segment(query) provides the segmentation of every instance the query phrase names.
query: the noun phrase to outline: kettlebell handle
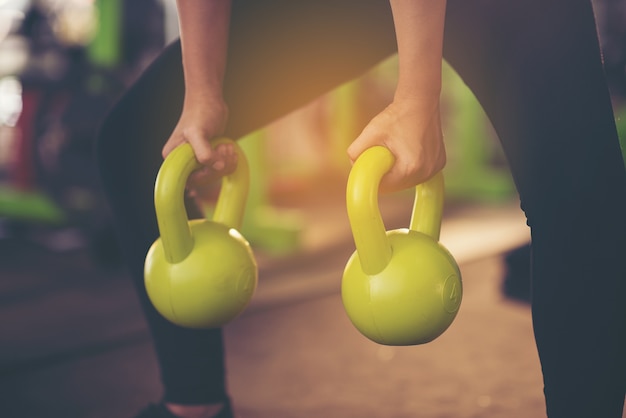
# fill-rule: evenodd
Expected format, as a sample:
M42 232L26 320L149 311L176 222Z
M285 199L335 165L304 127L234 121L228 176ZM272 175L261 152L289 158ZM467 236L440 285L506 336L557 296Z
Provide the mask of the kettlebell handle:
M187 218L184 200L185 187L189 176L193 171L202 167L195 157L192 147L187 143L183 143L172 151L163 162L156 178L154 194L154 201L158 225L166 260L172 264L182 261L189 255L193 247L193 239ZM212 220L232 228L239 229L242 223L249 186L249 168L245 155L239 146L232 140L223 138L212 142L213 147L223 143L232 143L238 155L238 163L234 172L222 178L220 192Z
M363 272L368 275L376 275L386 268L392 256L392 251L378 205L378 191L381 179L391 168L395 161L394 155L386 148L382 146L375 146L364 151L355 162L350 172L347 185L346 200L348 215L356 247ZM429 180L416 186L415 200L409 229L428 235L436 241L439 240L444 197L444 185L443 174L439 172Z

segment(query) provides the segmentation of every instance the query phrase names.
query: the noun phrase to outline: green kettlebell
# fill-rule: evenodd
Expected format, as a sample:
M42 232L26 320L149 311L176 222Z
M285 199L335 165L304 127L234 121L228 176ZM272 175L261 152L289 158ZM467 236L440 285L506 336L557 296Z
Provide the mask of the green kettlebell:
M249 185L249 170L247 161L241 149L233 141L222 139L213 143L232 142L238 154L238 163L235 172L222 178L221 188L212 220L198 220L188 221L184 203L184 193L187 179L192 171L201 167L197 161L190 145L186 143L173 150L167 157L160 168L155 184L155 206L160 236L152 245L146 257L144 269L145 284L148 295L155 308L168 320L180 326L191 328L212 328L224 325L235 318L246 308L257 286L258 271L255 259L248 241L236 230L241 227Z
M443 333L453 321L459 309L462 297L461 275L457 264L452 256L439 242L444 195L443 175L439 173L429 180L417 186L414 207L409 229L386 231L378 205L378 188L383 175L394 165L395 157L386 147L376 146L366 150L356 161L350 172L347 189L347 208L356 248L345 267L342 283L342 300L348 316L356 328L365 336L375 342L386 345L415 345L430 342Z

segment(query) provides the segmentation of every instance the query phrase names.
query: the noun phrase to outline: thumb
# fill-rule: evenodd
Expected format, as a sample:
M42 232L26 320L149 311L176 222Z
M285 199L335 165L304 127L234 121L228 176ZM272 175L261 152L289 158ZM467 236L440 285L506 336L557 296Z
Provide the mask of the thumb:
M186 135L186 140L191 146L194 152L196 159L200 164L205 165L209 165L214 162L214 151L210 142L210 137L204 135L198 132Z
M174 132L166 142L162 149L162 154L163 160L176 148L180 145L185 142L184 136L178 133L179 132Z
M367 126L362 133L351 143L347 150L348 156L352 164L353 164L364 151L374 146L379 145L384 146L384 142L382 139L381 135L377 135L370 130Z

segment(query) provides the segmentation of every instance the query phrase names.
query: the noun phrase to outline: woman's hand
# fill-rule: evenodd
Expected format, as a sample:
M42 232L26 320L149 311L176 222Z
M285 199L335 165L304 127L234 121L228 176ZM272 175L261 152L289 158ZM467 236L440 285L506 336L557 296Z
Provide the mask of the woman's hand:
M176 147L187 141L193 148L196 158L204 167L191 175L187 187L196 188L234 171L237 161L237 154L232 145L220 144L213 148L210 142L223 134L228 117L228 108L223 99L222 86L225 69L231 6L231 0L177 0L177 7L180 26L180 35L185 86L185 98L180 119L163 149L164 158Z
M381 191L392 192L405 189L424 182L441 170L446 162L446 156L441 126L438 95L429 99L415 98L397 98L386 108L380 113L374 117L348 149L348 155L353 163L363 151L373 146L380 145L389 149L395 157L395 162L392 168L381 180Z
M232 144L221 143L213 148L211 141L218 138L223 132L228 116L228 108L222 100L207 100L201 101L197 100L191 103L185 103L180 119L170 137L164 146L162 152L164 158L175 148L185 142L190 144L199 163L204 167L195 171L191 174L187 183L188 188L193 189L201 188L225 175L232 173L237 165L237 154Z
M394 165L381 181L381 190L390 192L412 187L427 180L444 167L446 158L440 119L439 100L441 89L441 82L443 39L446 5L446 0L390 0L397 40L399 69L398 80L393 102L372 120L347 150L352 162L366 149L376 145L386 146L394 155L396 160Z

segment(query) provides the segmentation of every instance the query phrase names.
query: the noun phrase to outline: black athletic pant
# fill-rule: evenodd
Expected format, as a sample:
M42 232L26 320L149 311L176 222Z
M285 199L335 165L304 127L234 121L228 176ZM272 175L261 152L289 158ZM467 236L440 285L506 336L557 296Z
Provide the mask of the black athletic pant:
M614 125L610 99L605 82L591 4L588 0L448 0L444 55L476 95L496 129L508 159L532 233L533 321L544 377L549 417L622 417L626 376L626 177ZM234 0L225 94L231 115L225 135L237 139L361 74L397 50L391 14L386 0ZM96 145L102 178L116 217L122 244L152 330L161 366L167 401L197 403L221 400L226 396L221 331L180 329L159 316L147 300L143 286L143 260L150 245L158 235L152 196L155 177L162 160L161 149L179 117L184 91L179 43L169 46L122 99L105 121Z

